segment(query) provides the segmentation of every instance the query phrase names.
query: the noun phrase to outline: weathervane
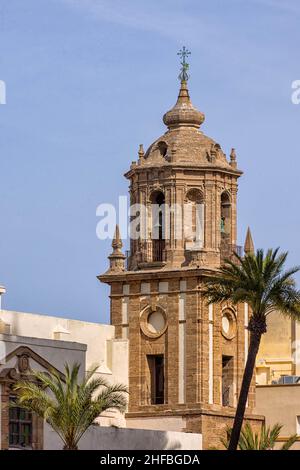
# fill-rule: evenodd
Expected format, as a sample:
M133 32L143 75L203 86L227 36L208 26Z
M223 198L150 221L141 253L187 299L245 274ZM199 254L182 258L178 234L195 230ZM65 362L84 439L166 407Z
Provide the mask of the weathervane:
M181 71L178 77L180 81L187 81L189 78L188 72L189 68L189 64L186 61L187 56L191 54L191 53L184 45L181 50L177 53L181 58Z

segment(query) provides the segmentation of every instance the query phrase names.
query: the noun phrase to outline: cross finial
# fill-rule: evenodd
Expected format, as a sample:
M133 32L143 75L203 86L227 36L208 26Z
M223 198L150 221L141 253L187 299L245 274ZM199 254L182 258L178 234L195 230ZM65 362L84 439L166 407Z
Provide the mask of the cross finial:
M188 73L189 65L186 61L187 56L191 54L191 53L184 45L181 50L177 53L181 58L181 71L178 78L179 78L180 81L186 81L190 78L189 77Z

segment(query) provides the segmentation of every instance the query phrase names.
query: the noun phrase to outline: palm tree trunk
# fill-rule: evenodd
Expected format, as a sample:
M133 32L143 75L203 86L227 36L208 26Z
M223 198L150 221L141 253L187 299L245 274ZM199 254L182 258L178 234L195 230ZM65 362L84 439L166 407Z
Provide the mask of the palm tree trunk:
M250 343L249 347L247 360L245 368L237 407L232 431L231 433L229 445L227 450L236 450L238 445L239 440L245 412L248 396L250 386L252 378L258 351L262 334L266 330L264 325L264 331L261 331L261 324L259 329L256 324L252 331L249 321L250 337Z
M78 450L78 446L73 444L68 444L70 445L65 445L63 448L63 450Z

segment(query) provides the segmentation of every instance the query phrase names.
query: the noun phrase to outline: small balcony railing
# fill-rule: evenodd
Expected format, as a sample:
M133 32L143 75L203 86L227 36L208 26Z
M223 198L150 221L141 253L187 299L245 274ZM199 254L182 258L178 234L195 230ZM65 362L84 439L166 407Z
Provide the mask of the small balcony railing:
M153 240L152 243L152 260L153 262L157 262L164 261L164 254L165 244L165 240Z
M234 252L235 253L239 256L242 257L244 256L244 252L243 247L235 244L231 244L229 241L229 237L224 235L221 239L220 250L221 254L221 258L222 260L231 258Z

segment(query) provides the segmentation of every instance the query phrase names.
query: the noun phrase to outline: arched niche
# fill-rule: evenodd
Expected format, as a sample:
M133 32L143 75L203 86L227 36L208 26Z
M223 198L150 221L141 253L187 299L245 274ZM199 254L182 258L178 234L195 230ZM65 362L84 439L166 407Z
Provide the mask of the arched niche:
M198 250L204 247L204 235L205 213L205 209L203 192L198 188L190 188L186 194L185 200L184 213L184 226L185 248L188 250Z

